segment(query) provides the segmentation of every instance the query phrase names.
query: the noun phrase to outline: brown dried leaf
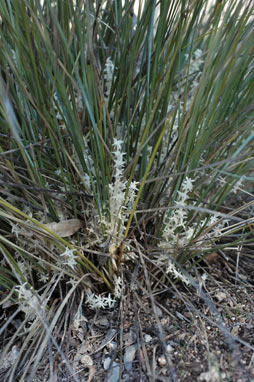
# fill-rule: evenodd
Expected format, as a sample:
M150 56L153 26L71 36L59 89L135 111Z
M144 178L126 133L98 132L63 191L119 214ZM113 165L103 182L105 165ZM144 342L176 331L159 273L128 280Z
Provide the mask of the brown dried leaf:
M69 220L64 220L57 223L55 222L54 222L46 224L44 225L54 233L61 237L65 237L70 236L77 232L81 227L81 221L78 219L67 219Z

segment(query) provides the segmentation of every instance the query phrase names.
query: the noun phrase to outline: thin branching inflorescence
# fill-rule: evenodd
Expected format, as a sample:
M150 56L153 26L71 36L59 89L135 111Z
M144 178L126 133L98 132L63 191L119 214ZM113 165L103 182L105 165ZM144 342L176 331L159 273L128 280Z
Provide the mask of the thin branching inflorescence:
M108 213L109 219L105 217L101 220L105 227L105 231L110 238L109 249L108 247L109 254L114 255L117 249L120 245L124 237L125 224L128 219L137 191L138 182L134 181L131 182L127 192L127 180L125 180L123 175L125 162L124 157L126 155L122 150L123 141L114 139L113 146L113 158L114 162L113 175L114 181L109 184L109 209Z

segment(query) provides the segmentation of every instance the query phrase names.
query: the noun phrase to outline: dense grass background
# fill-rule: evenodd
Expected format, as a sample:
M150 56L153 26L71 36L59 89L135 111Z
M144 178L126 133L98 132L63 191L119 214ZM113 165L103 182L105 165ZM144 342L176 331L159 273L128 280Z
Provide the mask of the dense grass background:
M1 1L0 76L0 237L1 259L0 277L1 293L14 303L25 312L25 319L20 331L31 322L40 322L47 334L43 341L44 349L53 329L73 294L93 308L112 307L124 291L129 272L138 267L141 245L153 285L166 285L171 279L189 284L188 277L180 269L180 264L189 270L209 253L221 248L238 247L253 241L250 235L254 220L250 213L253 203L246 198L251 197L253 177L253 90L253 3L217 1L207 18L207 1L145 1L134 15L132 1L61 1L13 0ZM42 335L37 331L26 340L24 347L33 346ZM52 295L59 293L60 288L63 301L52 306ZM35 373L43 349L32 368ZM7 353L17 333L5 349ZM27 358L23 357L21 362L25 366Z

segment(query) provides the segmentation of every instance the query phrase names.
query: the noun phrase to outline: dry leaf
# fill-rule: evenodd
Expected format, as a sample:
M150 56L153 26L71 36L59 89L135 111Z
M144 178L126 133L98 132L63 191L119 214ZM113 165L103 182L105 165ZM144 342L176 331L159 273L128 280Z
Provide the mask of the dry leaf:
M81 227L81 220L77 219L70 219L68 220L64 220L57 223L55 222L54 222L46 224L44 225L54 233L61 237L65 237L70 236L77 232Z
M219 256L218 253L214 252L205 257L205 260L209 263L207 264L212 264L216 262L217 261Z
M227 299L227 294L225 292L219 291L217 293L216 291L215 298L219 301L217 302L221 302Z

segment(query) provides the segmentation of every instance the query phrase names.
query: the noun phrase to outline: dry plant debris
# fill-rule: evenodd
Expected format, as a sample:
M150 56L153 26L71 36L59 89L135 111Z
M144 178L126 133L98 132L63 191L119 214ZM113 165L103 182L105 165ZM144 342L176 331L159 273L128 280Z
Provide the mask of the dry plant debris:
M212 313L197 293L192 293L183 287L169 287L163 292L153 296L156 308L152 306L150 296L143 290L129 290L125 299L113 310L99 310L95 313L87 308L84 314L85 319L77 325L72 324L70 333L62 343L62 349L73 370L73 376L67 371L66 365L57 352L53 350L53 382L87 381L92 382L107 381L111 382L124 381L170 381L181 382L204 381L209 382L226 381L239 382L254 381L254 321L253 306L254 296L253 285L248 282L247 272L242 268L242 273L246 275L246 281L232 283L229 271L225 271L224 263L219 261L213 265L210 276L205 285L205 291L219 312L228 331L242 342L237 342L234 350L230 349L224 334L216 325ZM48 382L50 378L50 359L46 353L32 382ZM15 344L1 365L1 380L5 381L5 373L21 344ZM162 333L166 346L160 342ZM14 319L13 325L18 325L18 319ZM59 341L64 333L58 333ZM19 381L19 375L13 381ZM245 347L244 342L250 345Z

